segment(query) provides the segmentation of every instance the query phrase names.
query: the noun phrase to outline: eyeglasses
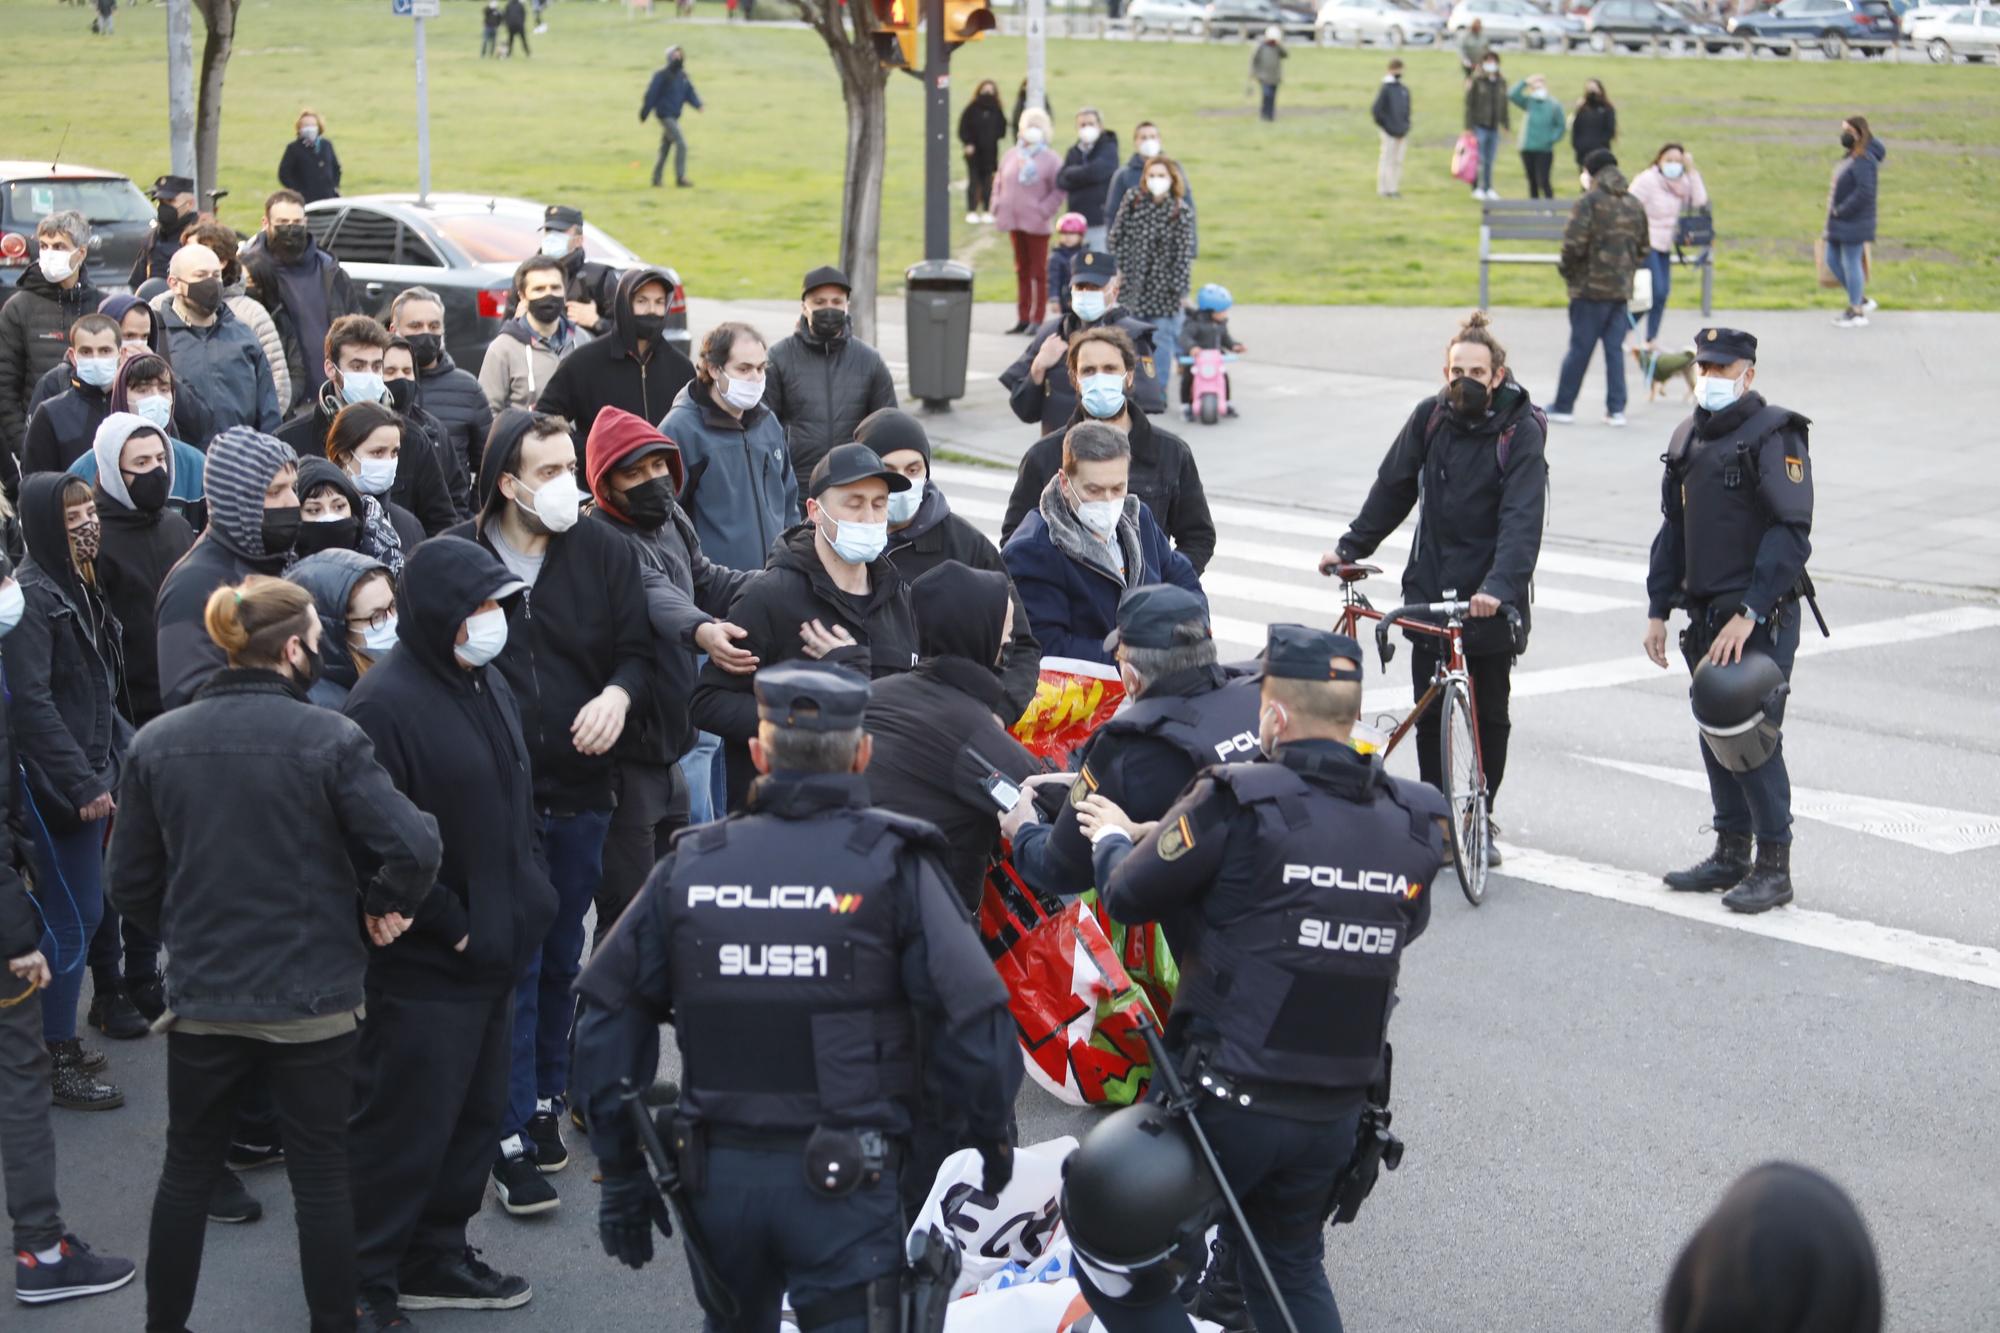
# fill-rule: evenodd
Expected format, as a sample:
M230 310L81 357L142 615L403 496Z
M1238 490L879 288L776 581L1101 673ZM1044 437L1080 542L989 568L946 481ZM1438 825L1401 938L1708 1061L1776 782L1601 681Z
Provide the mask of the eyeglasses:
M378 631L385 627L389 620L396 615L396 608L393 602L366 617L348 617L347 622L350 626L371 628Z

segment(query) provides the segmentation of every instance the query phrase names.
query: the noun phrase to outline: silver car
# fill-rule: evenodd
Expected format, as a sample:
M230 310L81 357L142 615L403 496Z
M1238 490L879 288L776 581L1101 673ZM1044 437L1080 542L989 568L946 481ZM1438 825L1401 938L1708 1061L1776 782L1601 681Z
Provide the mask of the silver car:
M1430 44L1441 40L1444 26L1440 17L1401 0L1328 0L1318 12L1317 31L1320 41L1325 44L1343 41L1364 41L1398 47L1408 44Z
M1134 37L1143 36L1150 32L1185 33L1198 37L1207 35L1210 26L1209 7L1205 0L1133 0L1125 9L1125 18Z
M1534 50L1552 45L1564 49L1584 37L1582 21L1570 16L1546 11L1524 0L1458 0L1446 25L1447 33L1457 34L1467 29L1475 18L1481 21L1483 34L1491 42L1517 41Z
M1911 44L1923 48L1933 62L1948 64L1961 55L1971 62L2000 60L2000 9L1982 5L1954 5L1936 8L1927 5L1904 15L1904 32Z

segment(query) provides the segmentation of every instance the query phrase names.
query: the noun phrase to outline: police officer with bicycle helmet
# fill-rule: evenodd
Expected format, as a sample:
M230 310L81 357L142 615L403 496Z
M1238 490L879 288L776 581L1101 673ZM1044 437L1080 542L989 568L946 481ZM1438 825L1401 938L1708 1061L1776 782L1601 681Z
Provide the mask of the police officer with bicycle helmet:
M1663 523L1652 547L1648 578L1649 618L1643 648L1657 667L1666 668L1666 625L1674 607L1685 608L1690 622L1680 635L1681 654L1694 675L1693 696L1712 802L1716 847L1706 859L1663 877L1670 890L1693 892L1724 890L1723 904L1736 912L1759 913L1792 901L1790 786L1778 731L1801 630L1800 601L1813 602L1807 573L1813 502L1807 419L1755 393L1757 338L1740 330L1708 327L1696 336L1697 408L1670 438L1662 490Z
M1122 812L1093 796L1084 803L1106 909L1118 922L1161 922L1183 972L1166 1039L1200 1089L1197 1113L1299 1330L1339 1330L1339 1314L1323 1265L1323 1228L1356 1142L1369 1090L1385 1073L1386 1032L1402 952L1428 923L1432 882L1444 863L1446 806L1434 788L1385 775L1379 759L1361 756L1348 743L1361 703L1361 647L1349 637L1298 625L1273 625L1263 658L1259 744L1264 760L1211 767L1150 827L1134 828ZM1089 1177L1072 1168L1068 1206L1086 1297L1109 1333L1189 1327L1176 1302L1149 1281L1107 1290L1104 1272L1131 1269L1142 1239L1091 1223L1110 1211L1101 1198L1077 1198ZM1258 1329L1284 1329L1279 1306L1240 1259L1238 1274ZM1210 1204L1191 1189L1183 1201L1199 1212Z
M603 1167L600 1235L607 1253L636 1269L652 1258L652 1227L665 1224L660 1192L647 1171L627 1089L651 1085L658 1063L658 1023L673 1021L682 1060L681 1097L670 1137L685 1197L684 1230L709 1331L776 1330L786 1292L807 1333L865 1333L895 1328L903 1270L903 1230L896 1175L922 1080L926 1105L957 1108L985 1163L984 1188L998 1192L1012 1175L1009 1119L1023 1070L1005 991L946 875L943 838L931 825L870 808L865 776L871 744L862 727L868 682L833 665L789 663L762 669L753 681L761 720L750 754L759 774L746 812L683 832L581 977L574 1080L586 1103L591 1141Z

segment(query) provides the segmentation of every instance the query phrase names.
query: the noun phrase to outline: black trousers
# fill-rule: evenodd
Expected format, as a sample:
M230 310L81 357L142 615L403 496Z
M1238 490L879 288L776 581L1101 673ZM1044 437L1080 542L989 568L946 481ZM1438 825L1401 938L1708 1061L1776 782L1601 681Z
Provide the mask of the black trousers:
M968 176L966 194L968 212L985 212L991 209L995 169L978 167L971 159L967 159Z
M122 919L107 901L98 927L91 939L87 960L97 987L101 989L106 983L152 975L158 972L159 941L134 922Z
M437 1255L461 1253L467 1246L466 1224L481 1208L488 1174L507 1110L513 995L511 989L450 999L405 996L370 986L356 1061L354 1117L350 1128L347 1164L355 1203L356 1281L362 1291L380 1294L400 1290L398 1275Z
M1530 198L1554 198L1551 177L1553 154L1551 150L1537 151L1522 150L1520 154L1529 187Z
M352 1098L355 1033L315 1043L276 1043L245 1037L168 1033L166 1154L151 1216L146 1273L148 1333L183 1333L193 1308L203 1253L209 1199L229 1142L237 1105L253 1075L262 1075L270 1088L286 1149L286 1167L295 1202L300 1264L313 1333L351 1333L355 1329L354 1220L347 1165L347 1121Z
M641 889L656 864L667 853L672 835L689 823L689 794L678 764L659 765L621 760L617 765L618 801L603 848L601 878L593 899L596 910L593 948L600 946L612 926Z
M1472 685L1479 743L1487 783L1489 811L1497 802L1497 794L1504 776L1511 725L1509 713L1512 655L1466 656L1467 669ZM1442 700L1423 713L1415 728L1421 779L1442 791L1441 729ZM1418 698L1424 693L1441 658L1425 644L1412 644L1411 661L1414 693Z

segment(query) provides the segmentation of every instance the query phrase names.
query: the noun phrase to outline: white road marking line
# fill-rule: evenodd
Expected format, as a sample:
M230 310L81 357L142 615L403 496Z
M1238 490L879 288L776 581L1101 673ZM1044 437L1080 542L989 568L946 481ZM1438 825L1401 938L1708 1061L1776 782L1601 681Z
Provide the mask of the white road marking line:
M1722 906L1719 895L1676 893L1666 889L1657 876L1501 843L1506 862L1495 874L1729 929L1993 989L2000 989L2000 951L1790 905L1755 917L1734 913Z
M1925 850L1951 855L2000 846L2000 816L1916 803L1794 786L1792 790L1792 813L1856 832L1892 840ZM1578 753L1572 757L1594 764L1706 794L1709 789L1705 772L1607 758Z

